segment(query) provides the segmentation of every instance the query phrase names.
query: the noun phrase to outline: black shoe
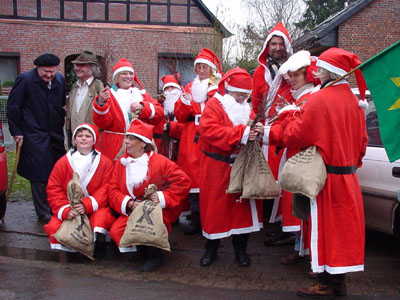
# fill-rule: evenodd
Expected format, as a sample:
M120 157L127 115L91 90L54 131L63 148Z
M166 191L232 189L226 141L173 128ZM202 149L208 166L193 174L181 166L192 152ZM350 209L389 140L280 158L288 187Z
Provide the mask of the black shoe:
M267 246L277 246L294 244L295 242L296 236L291 233L283 232L279 232L281 233L276 233L269 236L266 236L264 243Z
M102 258L106 257L106 243L104 242L97 242L96 240L95 244L94 255L93 253L94 258L98 259L102 259Z
M142 271L153 271L162 266L164 261L163 258L163 254L161 249L157 248L153 248L149 251L148 252L148 256L144 264L142 265L141 270Z
M200 216L198 212L192 212L191 216L191 220L190 224L186 227L184 229L184 234L187 235L192 235L201 233L202 231L200 219Z
M45 224L49 223L51 218L51 215L47 215L47 214L45 215L41 215L38 217L38 221Z
M250 257L245 253L247 252L240 252L236 253L235 257L241 267L246 267L250 266L251 261Z
M213 263L217 256L217 252L216 251L206 250L206 251L200 260L200 266L209 266Z

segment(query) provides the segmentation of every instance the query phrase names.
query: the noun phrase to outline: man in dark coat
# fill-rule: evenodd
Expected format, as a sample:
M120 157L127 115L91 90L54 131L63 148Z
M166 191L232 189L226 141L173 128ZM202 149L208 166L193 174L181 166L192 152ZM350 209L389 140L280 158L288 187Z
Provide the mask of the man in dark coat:
M8 99L7 112L10 132L14 139L21 147L21 153L18 168L18 174L29 180L36 213L40 221L47 223L50 219L51 211L47 201L46 186L51 171L56 161L65 154L63 129L65 113L65 86L63 74L55 72L60 61L58 57L48 52L37 57L34 62L36 67L17 76L15 83Z

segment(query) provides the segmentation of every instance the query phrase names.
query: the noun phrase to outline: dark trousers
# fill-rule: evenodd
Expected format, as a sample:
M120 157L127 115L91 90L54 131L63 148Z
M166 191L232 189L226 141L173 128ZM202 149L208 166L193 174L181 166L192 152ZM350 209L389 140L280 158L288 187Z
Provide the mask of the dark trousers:
M321 284L328 285L332 285L332 284L334 281L339 282L344 282L345 280L345 274L331 274L325 271L326 272L318 273L317 276L317 281Z
M36 214L38 217L47 215L51 215L51 210L48 203L46 190L47 184L46 182L34 182L30 181L32 197Z
M246 253L247 247L247 243L249 238L249 234L240 234L238 235L233 235L232 238L232 244L235 251L235 253Z
M189 196L190 204L191 208L191 212L194 213L199 213L199 193L190 193Z

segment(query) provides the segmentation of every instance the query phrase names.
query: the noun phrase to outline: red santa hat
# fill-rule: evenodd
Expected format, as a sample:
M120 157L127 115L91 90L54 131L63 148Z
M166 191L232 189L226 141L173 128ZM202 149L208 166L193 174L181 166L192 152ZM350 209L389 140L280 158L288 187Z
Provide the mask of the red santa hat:
M258 60L261 64L266 65L266 59L268 55L268 44L270 40L271 40L273 36L278 36L283 38L287 54L290 56L293 52L292 45L291 47L291 42L288 31L286 29L281 21L270 31L264 43L263 48L258 58Z
M222 74L222 70L220 61L216 54L212 51L206 48L203 48L200 53L196 56L194 63L195 66L198 63L203 63L208 65L212 68L217 71L217 74Z
M130 127L126 133L126 135L132 135L137 137L147 144L152 144L153 130L153 126L145 123L137 119L136 119L134 120L133 120Z
M251 75L245 70L240 68L234 68L224 74L220 81L218 86L220 95L224 95L226 90L234 92L239 92L246 93L250 94L252 91L253 83Z
M161 79L163 83L163 88L161 89L165 90L168 87L172 86L173 87L177 87L175 88L181 89L181 85L179 84L178 80L181 81L181 78L179 73L174 74L168 75L162 77Z
M99 129L96 125L87 123L83 123L79 125L75 128L75 129L72 136L73 138L74 139L79 129L86 129L90 131L92 133L96 150L98 150L97 136L98 138L100 134Z
M131 72L134 74L134 80L139 86L141 90L141 94L144 94L145 92L143 86L137 77L137 76L132 64L131 64L127 59L123 58L119 60L113 68L113 73L112 77L114 81L115 79L118 74L118 73L126 71Z
M338 75L342 76L346 74L361 64L360 60L358 58L355 54L339 48L332 47L321 54L318 58L316 65ZM360 69L358 69L354 72L359 90L361 99L365 99L366 83Z
M312 74L317 71L316 61L315 57L311 56L309 51L304 50L300 50L291 56L289 58L279 69L279 73L283 75L289 72L294 72L304 67L306 68L306 81L312 83L316 85L320 84L320 80Z

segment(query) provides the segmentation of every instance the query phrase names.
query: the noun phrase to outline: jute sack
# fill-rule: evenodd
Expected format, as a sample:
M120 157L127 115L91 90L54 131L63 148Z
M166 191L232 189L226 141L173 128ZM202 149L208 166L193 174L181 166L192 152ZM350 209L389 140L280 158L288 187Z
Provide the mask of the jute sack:
M94 238L92 229L88 218L86 214L75 217L70 220L64 220L59 229L54 235L57 241L64 245L81 253L93 260L94 244ZM67 196L70 202L71 210L74 210L74 205L81 203L82 194L82 190L80 185L79 174L75 172L72 179L70 181L67 186Z
M246 164L248 159L246 151L241 151L244 149L242 148L239 152L232 166L230 174L230 179L228 188L225 193L232 194L240 193L242 192L243 184L244 172Z
M257 199L267 199L277 197L279 194L279 189L259 144L258 141L250 141L240 150L246 153L247 159L244 170L243 183L242 195L240 199L256 198Z
M148 195L158 190L154 184L150 184L145 190L144 200L139 204L129 216L125 230L120 242L120 247L128 247L134 245L144 245L156 247L170 252L170 247L168 239L168 234L167 229L163 222L162 211L161 205L159 203L155 203L150 200L147 200Z
M287 160L279 177L279 183L283 189L293 193L299 193L311 198L315 198L323 188L326 180L327 174L325 165L321 155L315 146L312 146L296 154Z

